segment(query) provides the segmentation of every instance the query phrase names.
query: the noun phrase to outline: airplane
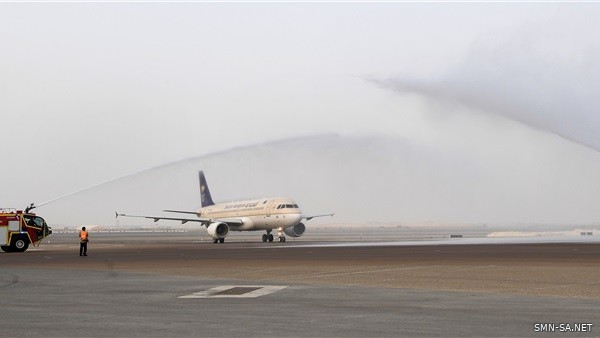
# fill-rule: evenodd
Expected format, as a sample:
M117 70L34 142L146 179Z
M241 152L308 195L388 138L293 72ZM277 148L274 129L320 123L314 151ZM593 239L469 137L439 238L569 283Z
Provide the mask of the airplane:
M199 222L206 227L209 235L213 239L213 243L223 243L231 231L266 231L262 236L262 242L273 242L274 238L272 231L277 230L280 242L285 242L285 234L291 237L299 237L303 235L306 229L302 221L325 216L333 216L334 213L307 216L303 215L298 205L292 199L284 197L275 197L235 201L215 204L211 195L202 169L199 173L201 207L196 211L162 210L166 212L185 214L194 214L199 218L189 218L150 216L129 215L115 212L116 216L153 219L155 223L159 220L172 220L181 221L183 225L188 222Z

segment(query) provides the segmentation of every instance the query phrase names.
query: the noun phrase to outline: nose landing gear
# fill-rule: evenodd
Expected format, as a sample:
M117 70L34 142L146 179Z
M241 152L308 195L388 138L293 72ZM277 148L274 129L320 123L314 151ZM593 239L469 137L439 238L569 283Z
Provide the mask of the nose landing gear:
M283 234L283 227L282 229L281 227L277 229L279 238L279 241L283 243L284 241L285 243L286 239Z

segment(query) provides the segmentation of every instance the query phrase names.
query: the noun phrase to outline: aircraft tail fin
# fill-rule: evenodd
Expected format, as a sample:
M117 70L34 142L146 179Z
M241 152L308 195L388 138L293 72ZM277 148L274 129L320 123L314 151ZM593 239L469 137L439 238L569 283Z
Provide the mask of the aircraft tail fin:
M204 207L212 205L214 205L205 177L203 172L202 169L199 173L200 194L201 198L201 206Z

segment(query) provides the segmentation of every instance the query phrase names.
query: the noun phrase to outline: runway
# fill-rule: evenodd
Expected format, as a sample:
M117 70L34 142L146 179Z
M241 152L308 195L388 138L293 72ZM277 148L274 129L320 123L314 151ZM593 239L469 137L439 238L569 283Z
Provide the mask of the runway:
M21 336L25 325L28 333L49 336L231 336L235 335L262 336L544 336L534 330L535 323L591 323L592 332L568 333L575 336L597 336L600 329L600 243L445 244L425 245L398 244L378 246L376 240L369 245L330 246L327 242L295 240L284 243L265 243L250 241L242 236L242 241L213 244L191 233L92 234L88 257L79 257L77 241L73 234L56 234L46 243L23 254L0 254L0 292L11 310L3 313L0 319L4 336ZM73 324L85 322L84 328Z

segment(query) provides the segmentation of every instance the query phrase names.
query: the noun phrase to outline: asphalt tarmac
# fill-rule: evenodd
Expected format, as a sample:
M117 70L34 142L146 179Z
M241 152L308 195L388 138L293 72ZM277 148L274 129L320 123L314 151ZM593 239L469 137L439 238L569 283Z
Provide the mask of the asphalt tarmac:
M87 257L79 257L77 239L74 234L52 234L49 242L20 254L0 254L0 294L5 303L0 321L2 336L40 335L45 336L269 336L336 336L369 337L398 336L600 336L600 243L457 244L444 241L429 245L379 245L376 239L368 245L331 245L327 242L300 239L283 243L262 243L249 236L217 245L194 233L92 233Z

